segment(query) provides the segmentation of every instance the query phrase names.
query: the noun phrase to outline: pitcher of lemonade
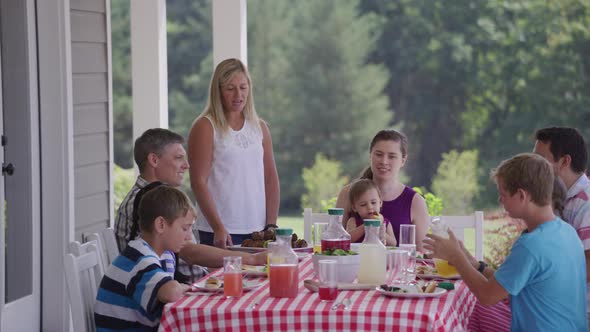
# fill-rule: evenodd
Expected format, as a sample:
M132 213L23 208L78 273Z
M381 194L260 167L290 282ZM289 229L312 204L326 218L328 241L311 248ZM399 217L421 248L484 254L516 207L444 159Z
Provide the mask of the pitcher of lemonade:
M280 228L275 230L276 240L276 244L269 248L268 257L270 267L269 270L269 276L270 296L277 298L295 298L298 293L299 276L298 273L298 257L291 247L291 241L293 230L285 228Z
M446 260L435 258L433 260L438 274L442 277L450 277L458 275L458 272L455 266L448 264L450 263ZM432 219L431 226L432 233L446 239L448 238L448 225L444 224L440 217L436 217Z
M360 260L360 265L357 277L359 283L366 284L372 284L379 285L384 283L386 279L386 269L387 265L386 258L386 250L385 245L379 240L379 229L381 222L379 219L364 219L365 238L359 248Z

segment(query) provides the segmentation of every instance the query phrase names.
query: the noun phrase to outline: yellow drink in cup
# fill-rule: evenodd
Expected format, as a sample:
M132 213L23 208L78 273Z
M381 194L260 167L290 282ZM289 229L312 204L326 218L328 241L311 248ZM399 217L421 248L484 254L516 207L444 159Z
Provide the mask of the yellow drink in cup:
M458 272L455 266L451 265L448 261L441 259L434 258L434 263L437 270L437 273L442 277L452 277L458 275Z
M442 277L450 277L458 275L457 269L446 260L434 258L434 263L438 274ZM431 229L433 233L446 239L449 237L448 232L448 226L442 222L442 220L438 217L434 217L431 223Z

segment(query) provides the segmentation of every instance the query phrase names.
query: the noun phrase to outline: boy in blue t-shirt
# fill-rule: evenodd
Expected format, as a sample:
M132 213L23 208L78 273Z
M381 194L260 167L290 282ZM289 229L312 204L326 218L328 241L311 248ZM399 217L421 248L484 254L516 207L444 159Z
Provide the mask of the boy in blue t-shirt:
M94 314L97 331L131 330L136 331L151 331L157 329L162 312L163 304L178 300L189 289L188 285L178 283L173 279L175 257L173 252L178 252L184 244L192 240L192 227L196 214L195 209L182 191L166 185L162 185L146 192L141 199L139 207L139 224L141 236L130 242L107 270L100 284L94 310Z
M434 252L434 257L445 259L457 268L464 281L480 302L485 305L492 305L510 296L512 316L511 331L587 331L586 306L586 271L583 247L574 229L569 225L554 215L551 204L554 176L552 167L543 157L534 154L524 153L504 161L491 173L498 187L499 201L511 217L523 219L527 228L514 244L505 262L496 271L476 262L471 262L450 230L448 240L435 235L428 235L424 247Z

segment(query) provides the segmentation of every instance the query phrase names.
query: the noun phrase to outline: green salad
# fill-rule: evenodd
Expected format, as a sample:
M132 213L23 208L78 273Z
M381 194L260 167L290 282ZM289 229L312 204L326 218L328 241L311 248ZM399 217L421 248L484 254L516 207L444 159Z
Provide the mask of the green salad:
M353 255L357 255L359 254L351 250L347 251L342 249L333 249L335 250L330 249L326 249L319 253L314 253L317 255L339 256L346 256Z

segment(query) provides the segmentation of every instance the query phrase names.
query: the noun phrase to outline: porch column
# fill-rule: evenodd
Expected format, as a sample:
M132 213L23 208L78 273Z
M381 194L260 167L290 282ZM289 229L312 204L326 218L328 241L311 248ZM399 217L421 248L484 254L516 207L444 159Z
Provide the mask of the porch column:
M155 127L168 128L168 102L167 69L166 0L130 0L130 27L131 49L132 77L133 132L134 140L146 130Z
M214 67L226 58L237 58L247 65L247 15L246 0L216 0L212 2L213 53Z

